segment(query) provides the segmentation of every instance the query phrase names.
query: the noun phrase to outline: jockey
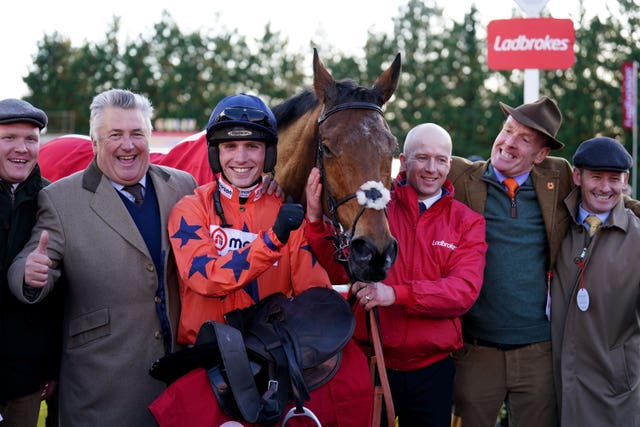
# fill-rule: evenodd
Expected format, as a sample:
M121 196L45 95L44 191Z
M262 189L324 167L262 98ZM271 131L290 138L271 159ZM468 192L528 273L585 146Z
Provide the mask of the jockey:
M178 267L181 287L182 307L178 338L181 344L193 344L200 326L207 320L224 322L224 314L234 309L243 308L274 292L282 292L289 296L313 286L329 286L329 280L324 270L315 263L310 252L301 248L307 245L300 227L304 217L303 208L300 204L284 203L274 195L268 195L263 187L262 173L271 172L275 166L277 137L275 118L268 107L257 97L241 94L223 99L213 112L207 126L207 137L209 164L216 177L214 181L196 188L195 194L184 197L174 208L170 216L168 228Z
M225 322L225 313L252 305L266 296L278 292L293 296L313 286L330 286L329 278L311 252L303 232L304 211L300 204L284 203L275 195L267 193L263 180L264 174L273 172L277 156L277 130L275 116L259 97L239 93L223 99L213 110L206 129L206 137L209 164L214 177L213 181L198 187L192 195L186 196L174 206L169 219L168 230L178 269L182 308L177 342L192 346L202 323L208 320ZM372 387L368 372L366 358L354 344L349 343L343 351L343 365L332 381L312 392L308 407L318 416L324 426L354 426L370 424L370 414L372 403ZM194 399L172 399L178 389L188 392L189 387L181 387L180 382L185 376L174 383L150 408L162 427L170 412L172 417L179 411L181 425L191 425L204 419L209 426L232 420L215 403L205 412L180 406ZM208 395L214 400L213 393L210 389Z

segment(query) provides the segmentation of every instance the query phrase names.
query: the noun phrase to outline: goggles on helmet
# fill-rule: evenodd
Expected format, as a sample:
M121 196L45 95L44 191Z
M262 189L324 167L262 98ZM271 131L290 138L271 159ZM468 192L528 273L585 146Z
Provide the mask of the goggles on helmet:
M214 121L214 125L220 124L226 121L245 121L257 124L267 128L268 129L273 129L274 127L268 115L261 110L253 108L241 107L227 107L221 111Z

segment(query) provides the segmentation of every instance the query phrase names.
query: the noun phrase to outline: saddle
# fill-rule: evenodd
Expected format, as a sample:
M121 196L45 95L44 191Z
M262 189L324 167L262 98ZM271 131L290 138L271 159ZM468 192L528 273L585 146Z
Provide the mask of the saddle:
M235 310L225 315L226 324L208 320L201 327L194 346L171 354L157 360L150 370L151 376L168 384L195 369L201 367L205 369L221 409L232 418L267 425L275 424L282 416L284 410L290 402L295 401L296 413L305 413L303 402L309 399L309 392L328 382L338 370L341 358L341 351L353 334L355 322L350 306L340 294L330 288L316 287L307 290L295 297L288 297L281 293L269 295L253 306L240 310Z

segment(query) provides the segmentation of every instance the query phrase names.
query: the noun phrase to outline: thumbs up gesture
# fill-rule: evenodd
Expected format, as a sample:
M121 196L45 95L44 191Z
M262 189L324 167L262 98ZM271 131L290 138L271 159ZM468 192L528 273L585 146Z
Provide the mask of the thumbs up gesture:
M30 286L38 288L44 287L47 283L49 269L52 263L52 262L47 253L47 249L49 237L47 231L42 231L38 245L27 257L25 265L25 283Z

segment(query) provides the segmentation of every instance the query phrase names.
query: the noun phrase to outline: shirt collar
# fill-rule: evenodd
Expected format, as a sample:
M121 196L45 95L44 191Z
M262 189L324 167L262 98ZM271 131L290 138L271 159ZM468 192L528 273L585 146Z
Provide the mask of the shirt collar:
M12 193L15 193L17 188L21 183L22 182L14 183L10 183L1 179L0 178L0 182L4 183L7 187Z
M525 173L511 178L515 179L519 186L522 186L528 178L530 174L530 171L529 171ZM494 167L493 168L497 180L500 184L501 183L507 178L509 178L507 176L503 174Z
M591 213L587 211L582 207L582 203L580 203L578 209L578 213L577 220L578 224L585 224L585 218L590 215L595 215L601 220L602 224L604 224L608 218L611 212L612 211L609 211L603 214L597 214Z
M264 189L263 186L265 181L261 181L248 188L239 188L233 185L226 180L223 175L218 178L218 187L222 195L223 195L229 199L233 198L234 194L237 194L240 199L250 199L257 200L262 197Z
M443 193L442 187L441 189L440 187L440 191L435 195L429 198L422 200L418 200L425 205L428 210L436 201L437 201L442 197Z
M109 180L110 182L113 187L119 191L123 191L125 185L118 183L110 179ZM144 191L145 188L146 190L146 173L139 182L142 186Z

